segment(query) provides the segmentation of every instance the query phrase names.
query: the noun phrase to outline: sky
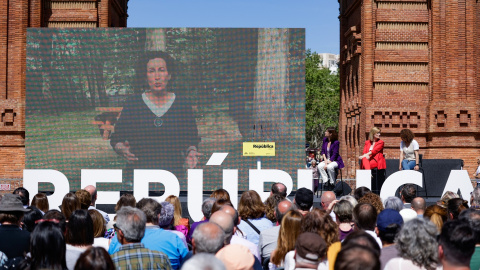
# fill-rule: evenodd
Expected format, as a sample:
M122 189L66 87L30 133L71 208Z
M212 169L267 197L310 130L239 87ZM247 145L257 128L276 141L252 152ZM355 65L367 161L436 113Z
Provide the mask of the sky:
M306 28L306 48L318 53L339 53L339 18L338 0L274 0L164 0L129 0L128 5L128 16L127 27L202 27L271 28Z

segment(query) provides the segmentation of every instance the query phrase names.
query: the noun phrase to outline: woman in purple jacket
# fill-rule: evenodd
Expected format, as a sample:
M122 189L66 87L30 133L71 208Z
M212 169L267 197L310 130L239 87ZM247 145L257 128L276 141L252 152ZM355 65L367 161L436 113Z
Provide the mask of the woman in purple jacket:
M339 154L339 147L338 134L334 127L329 127L325 132L325 137L323 141L321 153L323 160L318 166L323 182L329 179L329 184L334 186L336 179L335 170L343 168L344 166L343 160ZM330 178L327 177L327 172L330 177Z

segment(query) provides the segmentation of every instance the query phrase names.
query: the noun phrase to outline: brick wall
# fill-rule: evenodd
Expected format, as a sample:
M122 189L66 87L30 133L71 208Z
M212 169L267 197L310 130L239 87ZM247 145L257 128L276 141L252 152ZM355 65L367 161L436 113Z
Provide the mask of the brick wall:
M364 141L370 128L374 126L381 127L387 158L399 158L400 129L409 128L414 132L421 148L420 152L427 159L459 158L465 160L465 168L471 175L476 168L476 159L480 154L480 53L479 49L480 31L477 26L480 21L480 3L475 0L457 0L435 1L417 0L413 1L393 0L358 0L352 1L340 0L340 42L341 56L340 60L341 100L339 131L341 143L341 154L347 164L343 176L353 177L358 166L357 157L362 154ZM361 50L356 49L360 45Z

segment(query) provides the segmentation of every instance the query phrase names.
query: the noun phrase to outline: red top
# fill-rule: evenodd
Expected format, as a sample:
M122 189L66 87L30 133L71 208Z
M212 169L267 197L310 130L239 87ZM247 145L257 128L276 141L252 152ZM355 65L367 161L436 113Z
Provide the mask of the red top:
M384 142L385 141L379 140L375 143L375 144L371 152L372 152L371 156L370 157L370 163L372 168L385 169L386 169L386 161L383 154ZM369 140L366 140L363 152L364 155L370 151L370 147L373 143ZM371 163L375 163L376 161L376 166Z

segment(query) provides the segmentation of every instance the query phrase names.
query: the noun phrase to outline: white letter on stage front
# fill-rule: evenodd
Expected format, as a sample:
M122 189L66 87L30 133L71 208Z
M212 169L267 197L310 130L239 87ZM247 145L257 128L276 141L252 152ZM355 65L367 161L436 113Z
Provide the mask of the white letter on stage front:
M471 191L472 193L474 189L473 187L467 171L465 170L451 170L450 174L444 189L442 193L442 196L447 191L452 191L456 193L457 193L459 189L463 198L463 199L467 200L470 206L470 197Z
M261 170L255 169L257 170L249 170L249 189L254 190L258 193L264 202L270 195L270 191L266 192L264 190L264 182L278 182L282 183L286 186L288 194L287 195L291 192L293 187L293 183L292 179L288 173L284 171L280 170L270 169L259 169Z
M49 183L53 184L54 188L54 193L47 197L51 209L60 209L58 208L62 203L63 197L70 191L70 187L69 182L66 176L62 173L56 170L46 169L25 169L23 172L23 187L27 189L32 196L38 193L38 184L41 182Z
M86 186L91 185L97 187L97 182L104 183L122 183L122 169L114 169L110 170L104 169L81 169L81 188L85 188ZM95 204L116 204L120 197L120 191L98 191L97 194L98 198Z
M230 198L231 202L235 208L236 209L237 209L238 199L238 170L234 169L224 169L223 172L223 189L227 190L230 195Z
M188 211L191 218L195 221L200 221L203 217L202 209L203 199L203 169L188 169L188 193L187 200ZM237 195L233 195L232 197Z
M298 169L297 172L297 190L301 188L306 188L313 191L313 184L312 171L309 169Z
M134 196L138 201L144 198L149 198L149 183L153 182L160 183L164 185L165 191L162 196L150 197L160 202L164 201L168 196L172 195L179 196L180 192L180 185L175 175L169 171L163 170L136 169L135 169L134 170Z

